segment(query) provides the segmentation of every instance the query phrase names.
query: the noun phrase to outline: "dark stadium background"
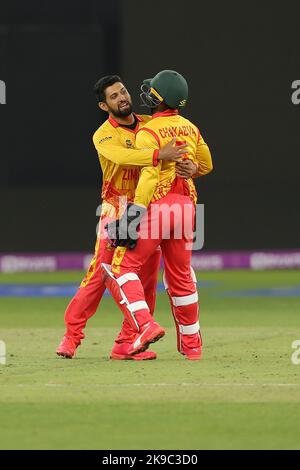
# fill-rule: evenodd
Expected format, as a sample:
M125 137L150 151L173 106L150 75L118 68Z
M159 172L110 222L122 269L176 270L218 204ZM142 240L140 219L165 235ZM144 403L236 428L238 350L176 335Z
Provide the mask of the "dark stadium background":
M101 173L91 138L104 116L98 111L92 89L94 82L104 74L119 73L124 79L135 101L135 109L140 112L138 90L140 81L166 68L177 70L187 77L190 87L190 98L185 114L199 126L212 151L215 171L198 183L200 201L206 204L205 225L205 249L271 249L299 248L300 217L299 208L300 142L299 136L300 106L292 103L292 82L300 78L300 59L298 38L300 23L300 2L287 2L283 5L256 1L233 2L203 1L141 2L137 0L104 2L99 0L54 2L37 0L4 2L0 1L0 80L5 81L7 88L7 105L0 105L0 199L1 219L0 252L19 252L92 251L95 237L96 209L100 201Z

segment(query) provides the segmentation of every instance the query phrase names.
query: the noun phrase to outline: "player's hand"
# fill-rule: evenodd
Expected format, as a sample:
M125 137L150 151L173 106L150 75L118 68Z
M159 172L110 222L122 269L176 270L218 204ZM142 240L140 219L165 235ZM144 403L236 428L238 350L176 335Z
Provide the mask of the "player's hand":
M180 162L179 161L176 165L176 175L185 179L188 179L194 175L197 171L197 165L191 160L187 159Z
M188 144L184 143L179 145L175 145L176 143L176 137L175 137L163 147L159 150L158 156L158 160L169 161L177 162L182 160L182 155L186 154L187 152L186 147L187 149Z
M131 249L135 248L138 238L138 231L141 220L143 216L146 212L148 208L142 207L131 203L128 204L124 213L121 218L116 220L105 226L108 236L113 247L122 246L129 247L127 248Z
M117 219L105 225L105 227L104 227L107 233L108 240L110 244L113 248L116 248L117 246L117 242L119 230L119 219Z

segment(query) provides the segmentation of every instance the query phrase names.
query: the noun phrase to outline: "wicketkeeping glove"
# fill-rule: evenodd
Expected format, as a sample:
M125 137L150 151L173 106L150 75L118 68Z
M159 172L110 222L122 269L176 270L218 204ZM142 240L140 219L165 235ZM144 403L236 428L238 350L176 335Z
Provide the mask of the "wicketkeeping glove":
M134 203L129 203L127 206L125 211L121 218L114 221L106 225L105 227L107 231L109 239L110 239L113 247L121 246L125 246L131 249L135 248L138 238L138 231L141 220L143 216L147 211L147 208L133 204Z

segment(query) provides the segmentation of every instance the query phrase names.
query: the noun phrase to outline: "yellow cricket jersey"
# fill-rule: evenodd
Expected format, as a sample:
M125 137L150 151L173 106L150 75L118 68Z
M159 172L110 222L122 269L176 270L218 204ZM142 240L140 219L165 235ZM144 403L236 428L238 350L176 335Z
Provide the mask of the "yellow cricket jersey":
M175 136L177 139L176 143L180 144L184 142L188 144L186 158L191 159L198 167L198 172L194 177L205 175L213 169L211 154L197 127L187 119L179 115L177 110L171 110L169 109L161 113L157 113L153 115L151 121L141 127L137 133L136 138L136 148L143 149L158 149L168 143ZM175 166L175 162L160 161L158 165L154 167L146 167L142 169L138 185L135 192L134 202L139 205L147 207L149 203L160 199L166 195L172 190L176 192L184 191L183 194L188 194L195 204L197 200L197 193L192 178L185 180L176 175Z
M100 126L93 136L93 141L98 154L103 174L102 199L103 199L102 214L112 217L119 217L127 202L132 202L134 199L135 192L139 179L141 167L152 167L158 164L158 150L149 148L140 150L135 150L135 141L136 135L141 125L144 125L151 120L151 116L145 115L135 115L137 122L136 128L132 130L119 124L111 117Z

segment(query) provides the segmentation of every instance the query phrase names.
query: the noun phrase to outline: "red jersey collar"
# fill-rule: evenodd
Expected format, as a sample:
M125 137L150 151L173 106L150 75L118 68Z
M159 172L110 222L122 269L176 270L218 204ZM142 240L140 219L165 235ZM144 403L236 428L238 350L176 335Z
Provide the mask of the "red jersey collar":
M114 128L120 127L121 126L122 128L122 124L119 124L115 119L110 116L109 117L108 119L110 123ZM142 121L141 117L134 113L133 114L139 123L140 122Z
M179 113L178 109L166 109L166 110L162 112L158 112L154 114L153 113L152 119L158 117L165 117L172 116L180 114Z

